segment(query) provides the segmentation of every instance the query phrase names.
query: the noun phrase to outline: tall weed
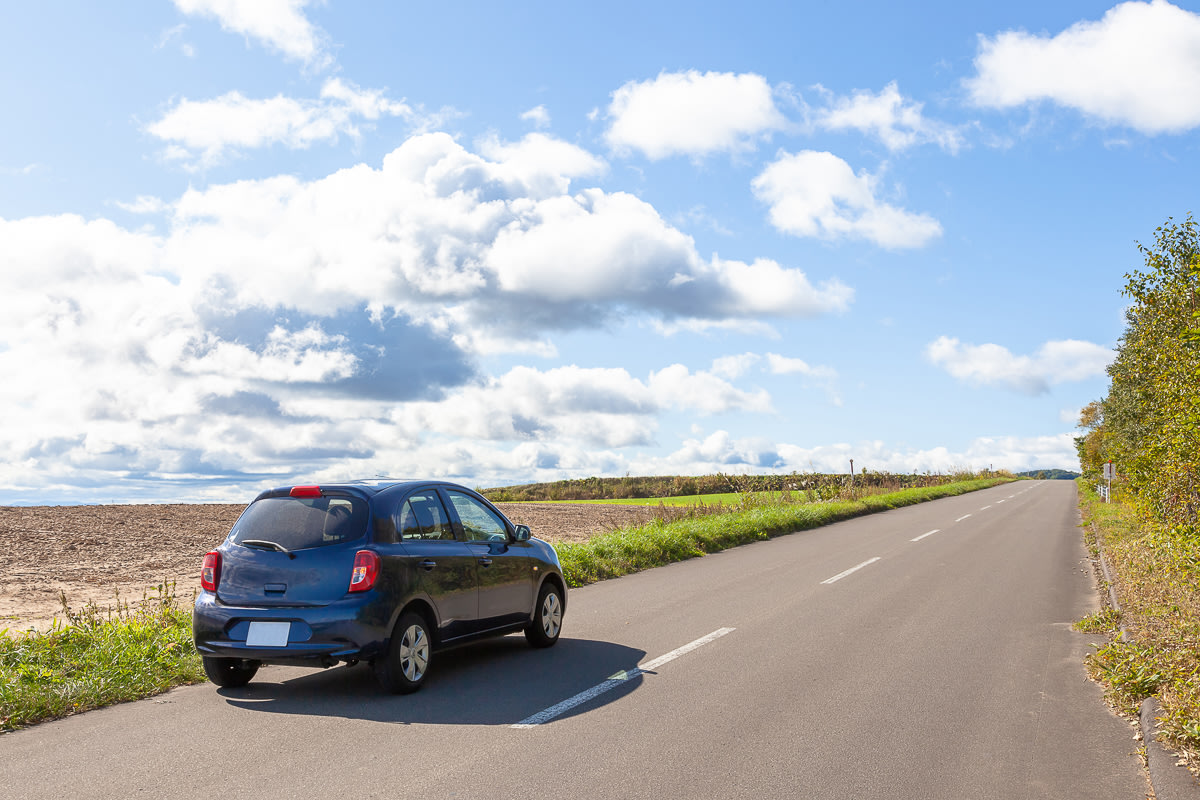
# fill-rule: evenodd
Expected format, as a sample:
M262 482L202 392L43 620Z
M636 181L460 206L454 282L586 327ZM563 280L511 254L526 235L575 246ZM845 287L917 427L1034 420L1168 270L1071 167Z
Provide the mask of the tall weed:
M180 605L174 593L174 583L162 583L139 604L118 601L116 611L101 611L92 603L74 611L62 596L64 621L57 620L49 631L0 632L0 731L165 691L175 686L206 679L192 641L190 608Z

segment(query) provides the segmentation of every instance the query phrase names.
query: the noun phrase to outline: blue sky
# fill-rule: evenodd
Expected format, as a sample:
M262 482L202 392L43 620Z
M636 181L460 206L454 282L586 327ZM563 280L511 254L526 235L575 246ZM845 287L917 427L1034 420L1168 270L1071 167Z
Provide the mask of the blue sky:
M427 4L284 0L146 0L122 4L64 3L14 5L0 34L0 264L6 289L0 297L0 503L244 500L264 485L385 475L446 477L480 487L595 475L842 471L854 467L893 472L1077 467L1072 442L1079 407L1106 394L1105 367L1123 330L1122 284L1158 225L1193 211L1200 107L1200 9L1156 0L1148 3L789 3Z

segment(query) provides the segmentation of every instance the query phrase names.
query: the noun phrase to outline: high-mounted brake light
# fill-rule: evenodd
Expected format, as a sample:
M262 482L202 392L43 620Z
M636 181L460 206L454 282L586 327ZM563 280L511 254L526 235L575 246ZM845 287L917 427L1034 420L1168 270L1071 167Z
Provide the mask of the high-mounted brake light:
M356 553L348 592L361 592L371 590L379 574L380 560L378 554L369 550L361 550Z
M219 552L215 551L211 551L204 556L201 573L201 585L204 590L211 592L216 592L219 584L221 572L221 556Z
M289 495L295 498L317 498L322 496L321 490L319 486L296 486L291 488Z

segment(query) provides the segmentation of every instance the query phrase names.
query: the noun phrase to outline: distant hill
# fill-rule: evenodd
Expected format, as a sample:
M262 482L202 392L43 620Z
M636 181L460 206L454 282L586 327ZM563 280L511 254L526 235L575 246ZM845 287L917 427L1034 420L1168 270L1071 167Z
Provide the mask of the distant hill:
M1025 477L1043 480L1073 480L1079 477L1081 473L1058 469L1053 469L1049 470L1040 470L1015 473L1019 477Z

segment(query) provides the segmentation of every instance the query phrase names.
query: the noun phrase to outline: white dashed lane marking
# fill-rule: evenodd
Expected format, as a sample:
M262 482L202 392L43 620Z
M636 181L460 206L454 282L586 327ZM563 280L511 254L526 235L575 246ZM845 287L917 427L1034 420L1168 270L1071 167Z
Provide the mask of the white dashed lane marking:
M644 673L654 670L735 630L726 626L666 654L627 671L623 670L615 674L605 681L595 686L510 726L519 729L531 728L553 720L567 711L615 688Z
M881 557L874 557L821 582L824 585L828 585L844 578L863 568L881 560Z

